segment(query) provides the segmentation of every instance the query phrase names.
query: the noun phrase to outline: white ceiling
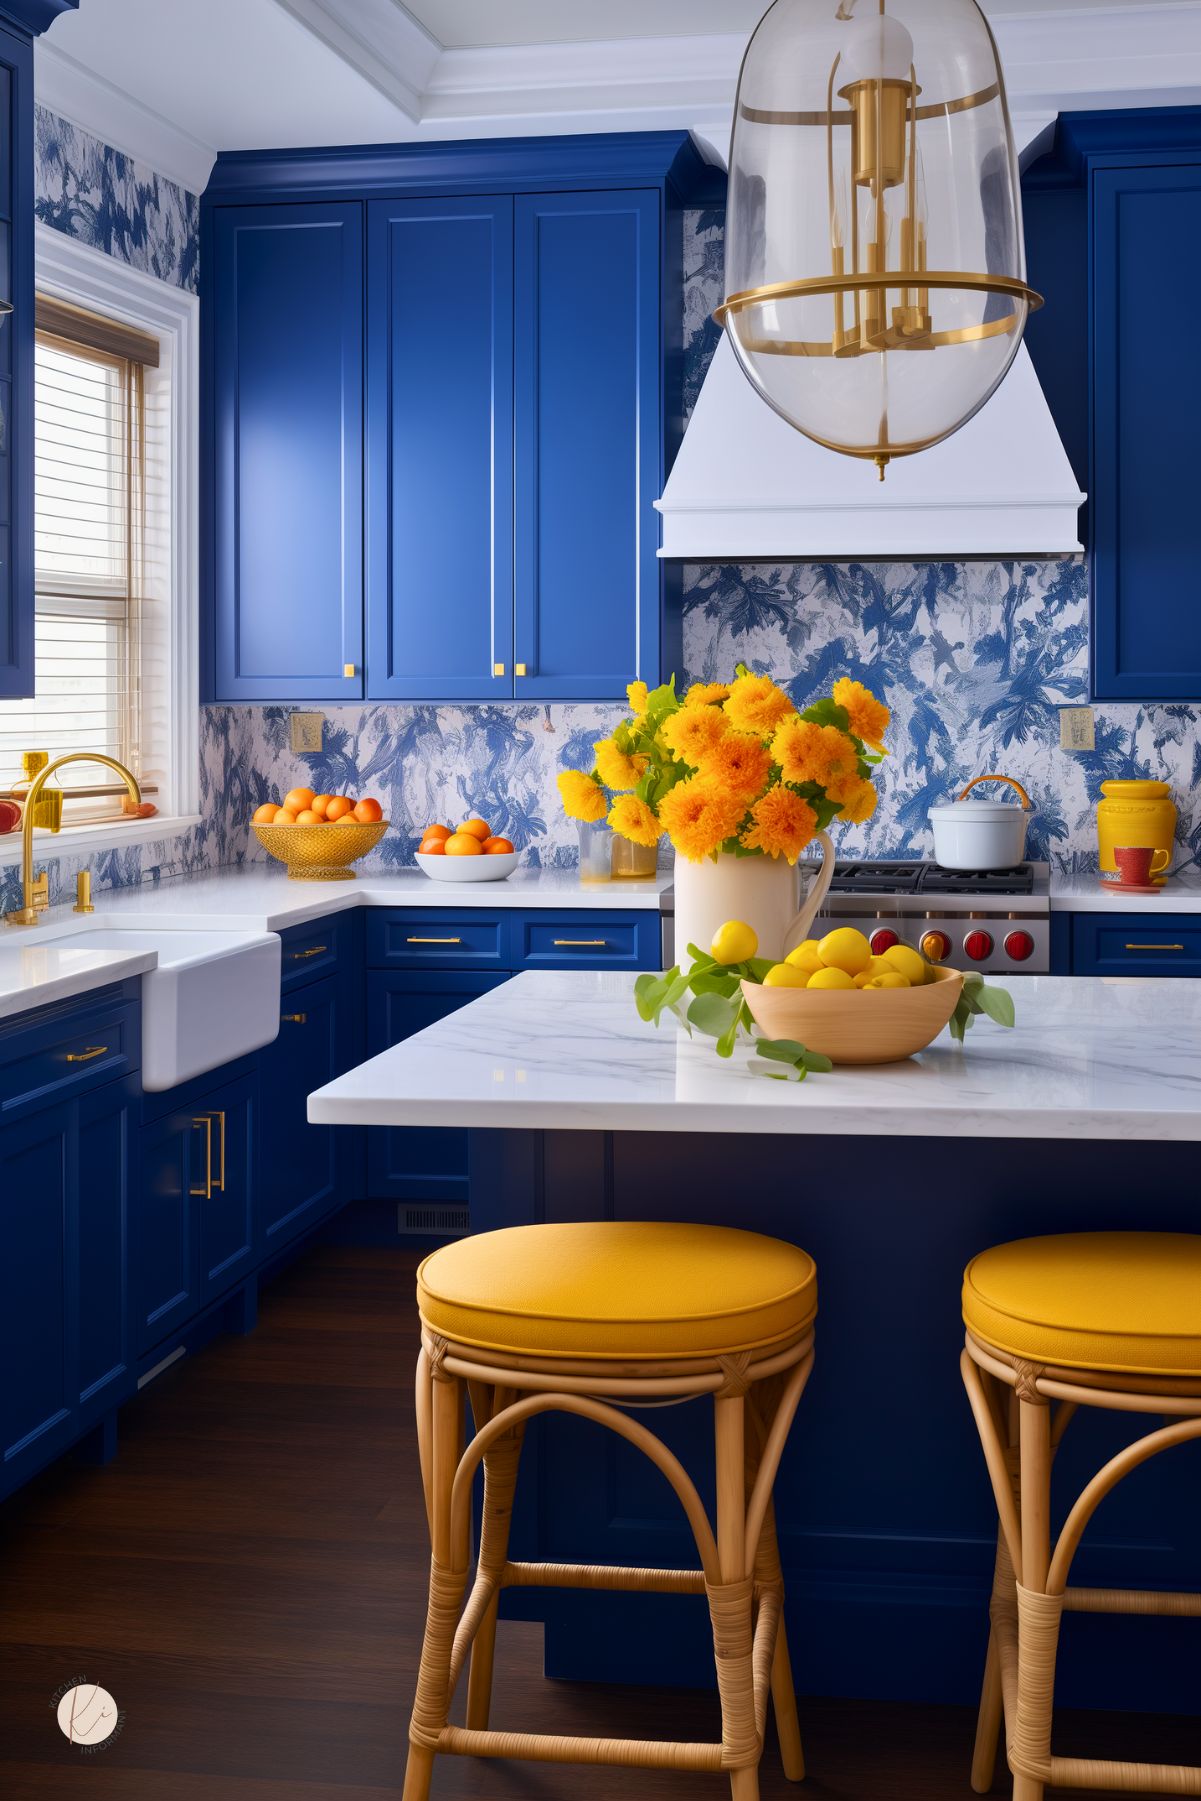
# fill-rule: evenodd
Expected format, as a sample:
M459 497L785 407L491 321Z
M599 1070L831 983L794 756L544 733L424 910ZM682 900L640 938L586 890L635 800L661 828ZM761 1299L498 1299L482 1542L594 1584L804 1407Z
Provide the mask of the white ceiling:
M83 0L37 41L35 70L39 99L86 129L196 191L204 188L214 155L223 150L585 131L691 129L717 160L724 160L738 66L746 40L766 0L407 0L202 0ZM1201 103L1201 0L983 0L996 29L1021 142L1025 144L1064 107Z

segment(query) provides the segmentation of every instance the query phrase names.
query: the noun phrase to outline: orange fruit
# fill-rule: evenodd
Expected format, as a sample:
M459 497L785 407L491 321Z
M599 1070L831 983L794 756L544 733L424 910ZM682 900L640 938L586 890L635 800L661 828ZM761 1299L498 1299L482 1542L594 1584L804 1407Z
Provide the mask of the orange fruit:
M286 807L279 807L272 823L278 826L295 824L297 815Z
M492 836L490 826L480 818L471 818L458 828L458 833L471 835L475 837L482 843Z
M335 822L339 825L356 825L361 823L355 816L354 811L347 811L340 814ZM329 815L325 823L329 823Z
M265 803L257 808L252 817L255 824L269 824L274 822L280 809L276 803Z
M365 797L357 803L354 809L355 817L362 823L375 823L382 820L382 808L379 802L373 797Z
M315 796L311 804L311 809L319 819L324 820L328 806L334 796L326 794L320 794Z
M420 854L429 855L445 854L448 840L434 838L423 840L419 848Z
M296 816L295 823L299 825L310 825L326 823L312 808L302 810Z
M311 808L315 796L313 790L309 788L299 787L291 790L285 797L283 804L285 808L294 813L298 813Z
M483 845L478 835L464 831L452 835L444 844L444 853L448 856L473 856L483 854Z
M511 841L502 836L491 837L484 842L483 847L485 854L510 854L514 852L514 846Z
M325 814L326 821L336 822L353 811L353 803L345 796L336 796L328 801Z
M450 828L440 823L427 825L423 833L423 840L439 839L443 842L452 835Z

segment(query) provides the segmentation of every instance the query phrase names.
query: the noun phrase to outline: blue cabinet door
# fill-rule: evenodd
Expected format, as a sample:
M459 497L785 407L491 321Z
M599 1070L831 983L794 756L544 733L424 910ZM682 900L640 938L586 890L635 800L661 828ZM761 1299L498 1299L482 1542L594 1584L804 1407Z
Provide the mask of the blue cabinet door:
M265 1101L262 1140L262 1178L257 1231L260 1256L268 1256L349 1198L349 1185L358 1134L345 1129L310 1125L307 1120L307 1096L352 1065L359 1056L354 1040L355 988L343 978L331 977L293 989L283 999L278 1039L259 1053L260 1077Z
M658 682L660 614L657 499L663 475L663 412L661 366L661 195L655 190L519 196L515 203L515 693L519 699L621 699L631 678Z
M258 1079L253 1075L218 1089L193 1115L193 1161L199 1246L198 1289L202 1305L227 1290L248 1272L255 1259L254 1217L257 1176Z
M370 1198L419 1203L465 1204L468 1200L468 1131L444 1128L377 1128L367 1132L367 1181ZM372 970L369 975L367 1010L368 1052L373 1056L441 1019L508 980L507 973Z
M483 197L371 202L368 209L367 594L368 694L371 699L478 700L512 697L512 198Z
M1201 154L1172 153L1163 163L1097 168L1092 173L1092 481L1095 695L1111 700L1201 700L1201 611L1198 587L1201 534L1195 491L1196 398L1201 394L1201 341L1195 331L1164 329L1163 296L1193 294L1201 288Z
M195 1213L205 1191L207 1132L190 1107L170 1112L141 1131L141 1177L135 1201L131 1239L131 1264L138 1354L144 1353L174 1333L200 1310L200 1285L196 1243Z
M78 1281L78 1315L76 1395L82 1425L109 1409L133 1387L135 1358L129 1277L129 1216L137 1173L133 1083L115 1083L82 1097L75 1105L75 1202Z
M33 509L34 445L34 150L32 49L28 42L0 26L0 296L14 308L0 323L0 699L30 698L34 691L34 550Z
M349 203L215 209L206 253L214 266L204 277L210 304L201 308L212 391L212 494L210 592L212 616L212 698L219 700L353 699L362 697L363 327L362 207Z

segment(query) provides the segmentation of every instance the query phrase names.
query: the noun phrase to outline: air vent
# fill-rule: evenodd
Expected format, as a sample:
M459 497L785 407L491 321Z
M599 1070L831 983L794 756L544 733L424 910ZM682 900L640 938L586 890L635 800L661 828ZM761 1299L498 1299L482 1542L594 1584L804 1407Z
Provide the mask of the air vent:
M422 1206L414 1205L398 1207L398 1235L451 1237L465 1235L470 1227L470 1216L468 1207L434 1203Z

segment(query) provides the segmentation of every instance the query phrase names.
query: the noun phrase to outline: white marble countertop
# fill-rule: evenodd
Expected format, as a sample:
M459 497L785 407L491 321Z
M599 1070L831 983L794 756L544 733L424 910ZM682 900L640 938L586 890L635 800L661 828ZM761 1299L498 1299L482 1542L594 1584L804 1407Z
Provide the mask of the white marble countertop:
M0 1020L133 977L143 975L157 966L157 953L131 941L129 949L90 948L85 935L63 942L52 940L24 942L10 946L0 941Z
M311 1094L308 1117L317 1123L602 1130L1201 1141L1201 983L1160 979L1020 977L1007 982L1017 1005L1017 1025L1009 1031L979 1018L962 1050L945 1033L922 1055L895 1065L837 1070L791 1085L752 1074L746 1050L727 1063L717 1059L711 1040L690 1039L671 1022L656 1028L637 1018L631 974L528 972Z
M1051 911L1129 914L1201 914L1201 871L1194 865L1168 878L1156 894L1140 895L1114 893L1104 888L1095 874L1068 876L1051 876Z

